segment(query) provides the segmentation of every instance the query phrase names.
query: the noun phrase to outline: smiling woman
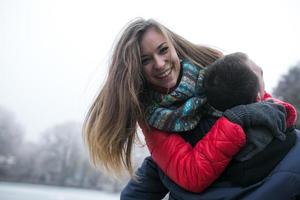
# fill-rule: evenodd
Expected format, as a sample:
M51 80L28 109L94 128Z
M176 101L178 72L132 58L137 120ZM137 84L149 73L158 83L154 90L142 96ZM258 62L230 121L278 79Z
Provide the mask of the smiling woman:
M150 28L141 38L141 60L143 68L143 73L145 78L148 82L152 86L156 88L160 91L165 92L176 86L177 81L179 76L180 70L180 62L177 54L174 47L171 42L161 33L156 28Z
M146 20L138 18L132 21L127 25L115 46L109 68L108 78L103 88L91 107L85 121L85 137L94 163L105 167L108 171L118 172L125 167L132 175L131 153L132 147L136 133L137 123L147 124L146 119L147 106L153 100L153 91L161 92L162 90L166 91L175 86L178 80L180 69L179 59L189 59L191 63L197 65L192 69L196 71L213 62L223 54L220 51L204 46L195 45L169 30L161 24L153 20ZM115 95L110 91L116 91Z

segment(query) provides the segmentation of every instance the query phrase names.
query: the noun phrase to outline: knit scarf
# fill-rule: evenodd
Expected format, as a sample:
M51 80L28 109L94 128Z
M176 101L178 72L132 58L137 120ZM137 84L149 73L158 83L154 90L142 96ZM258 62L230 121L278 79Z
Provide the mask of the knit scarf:
M205 111L215 116L220 116L220 113L211 107L206 104L207 100L203 88L203 79L205 70L192 64L186 60L181 61L182 73L181 79L175 90L168 94L162 94L153 90L150 91L150 97L152 101L147 107L146 112L146 119L150 126L154 127L161 130L173 132L180 132L192 130L195 128Z

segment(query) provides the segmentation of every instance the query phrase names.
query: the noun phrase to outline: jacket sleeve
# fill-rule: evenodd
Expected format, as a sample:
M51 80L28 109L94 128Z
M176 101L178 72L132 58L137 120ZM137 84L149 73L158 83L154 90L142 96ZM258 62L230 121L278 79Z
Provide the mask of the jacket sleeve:
M150 132L145 129L146 128L141 127L144 134L146 142L153 159L166 175L181 187L192 192L201 192L220 176L232 158L240 149L244 145L246 140L243 129L238 125L231 122L224 117L220 117L208 133L193 147L177 134L171 134L155 129Z
M286 112L287 116L286 120L287 124L287 128L292 127L296 124L297 118L297 111L295 107L291 104L288 103L272 97L269 93L265 93L263 100L266 101L273 101L275 103L280 104L285 107Z

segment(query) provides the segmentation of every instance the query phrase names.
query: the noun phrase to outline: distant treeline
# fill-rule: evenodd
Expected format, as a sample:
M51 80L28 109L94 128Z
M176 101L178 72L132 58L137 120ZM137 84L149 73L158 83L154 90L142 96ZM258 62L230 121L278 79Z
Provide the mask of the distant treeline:
M24 132L22 128L16 121L12 113L0 107L0 181L26 182L27 183L77 187L109 191L110 192L119 192L124 185L128 181L128 177L125 177L120 180L113 179L105 175L99 170L94 169L89 162L88 154L82 140L81 125L78 123L67 123L55 126L47 130L43 133L39 142L35 143L24 141ZM142 160L146 153L145 149L139 149L135 154L135 159L138 161Z

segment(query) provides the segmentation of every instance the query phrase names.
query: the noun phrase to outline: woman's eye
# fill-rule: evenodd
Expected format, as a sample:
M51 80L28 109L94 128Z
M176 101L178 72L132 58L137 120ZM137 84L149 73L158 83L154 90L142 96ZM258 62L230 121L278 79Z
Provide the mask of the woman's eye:
M168 47L162 47L159 52L162 54L166 53L168 49Z
M146 58L145 58L141 60L141 62L143 66L148 64L150 59Z

